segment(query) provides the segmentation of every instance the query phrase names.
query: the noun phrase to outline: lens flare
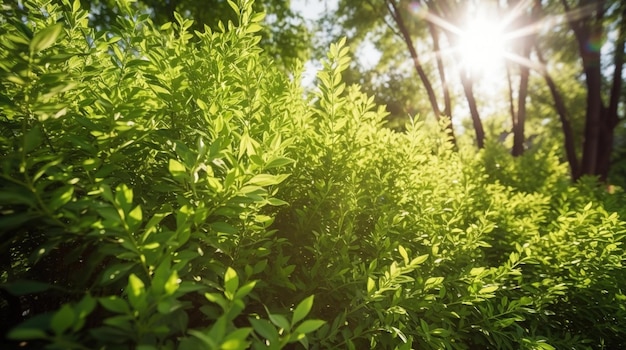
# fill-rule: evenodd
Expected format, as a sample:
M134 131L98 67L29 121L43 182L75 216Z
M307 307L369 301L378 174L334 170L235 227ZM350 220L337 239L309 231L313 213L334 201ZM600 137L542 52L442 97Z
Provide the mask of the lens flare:
M423 5L416 1L413 1L409 3L408 8L411 14L420 18L425 18L427 15L428 11L427 7Z
M493 69L501 65L506 51L506 42L503 31L499 24L493 20L477 19L469 22L465 29L460 33L460 40L459 51L462 56L463 63L466 68L474 72L482 72Z
M603 45L603 40L601 36L602 35L593 35L589 40L586 45L587 50L591 52L599 52L601 49Z

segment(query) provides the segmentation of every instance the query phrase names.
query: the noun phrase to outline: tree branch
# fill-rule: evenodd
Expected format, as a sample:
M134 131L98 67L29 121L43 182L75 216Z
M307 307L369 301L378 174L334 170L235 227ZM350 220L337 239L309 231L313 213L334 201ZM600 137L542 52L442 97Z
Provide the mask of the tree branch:
M417 52L414 46L409 32L406 26L399 10L397 6L393 0L385 0L387 5L388 10L396 22L411 56L415 68L427 92L427 93L431 107L437 119L441 118L441 113L438 104L432 85L422 66Z

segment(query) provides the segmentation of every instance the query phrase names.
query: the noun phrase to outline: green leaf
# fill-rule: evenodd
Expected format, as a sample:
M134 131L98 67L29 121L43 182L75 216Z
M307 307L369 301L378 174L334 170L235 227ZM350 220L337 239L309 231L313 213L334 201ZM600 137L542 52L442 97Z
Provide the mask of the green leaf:
M250 343L246 340L249 335L252 331L252 327L243 327L245 328L240 328L230 332L223 340L221 346L221 350L243 350L249 348Z
M52 193L52 197L48 205L49 210L53 212L60 208L71 200L74 192L74 186L70 185L66 185L57 189Z
M312 332L316 330L326 323L325 321L321 320L307 320L303 322L296 328L295 332L298 333L304 334Z
M99 303L106 309L113 312L122 314L126 314L130 313L130 309L126 301L116 296L111 296L107 297L103 297L98 299Z
M407 252L403 246L401 245L399 245L398 248L398 250L400 254L404 261L405 265L408 265L409 263L409 258Z
M178 181L181 182L185 179L187 175L185 166L181 163L178 161L174 159L170 159L169 162L168 169L173 178Z
M375 280L370 277L368 277L367 284L367 290L368 294L371 294L374 290L376 286L375 285Z
M33 150L41 144L43 140L43 135L40 127L37 125L29 130L24 136L24 152L27 153Z
M51 289L52 285L45 283L36 281L24 280L19 280L1 285L0 287L6 290L10 293L17 296L25 295L29 294L42 292Z
M274 206L280 206L289 205L289 203L283 200L276 198L269 198L267 201L268 204Z
M409 265L411 266L415 266L421 264L427 260L429 255L427 254L416 257L412 260L411 261Z
M81 5L80 0L74 0L72 7L72 13L75 14L81 9Z
M47 336L44 330L40 329L20 328L19 327L11 330L6 334L7 338L14 340L22 340L43 339L47 337Z
M268 312L268 316L271 322L278 327L288 331L290 330L290 324L287 319L283 316L278 314L272 314Z
M207 334L207 336L216 341L219 342L223 339L226 333L227 324L227 320L224 314L223 316L219 317L215 323L211 326L209 331Z
M444 338L448 338L450 335L450 331L442 328L438 328L431 330L431 332L432 335Z
M235 13L239 15L240 14L240 10L238 6L235 2L231 0L227 0L227 2L231 8L232 8Z
M223 222L214 222L210 224L210 226L215 232L231 234L234 234L238 232L238 229L227 223Z
M484 267L479 267L477 268L472 268L470 272L470 275L473 276L477 276L481 274L485 269Z
M117 280L124 275L137 264L135 263L121 263L115 264L110 266L103 272L101 277L100 282L104 285L111 283Z
M130 329L131 327L130 321L134 318L133 317L129 315L119 315L115 316L109 317L103 320L103 324L123 329Z
M246 29L246 33L254 33L259 31L263 29L263 26L259 24L255 23L251 23Z
M174 270L166 282L164 286L164 290L167 295L172 295L175 293L179 286L180 280L178 274L176 270Z
M237 291L234 297L236 299L241 299L248 295L253 289L256 285L256 281L252 281L240 287Z
M233 300L236 292L239 285L239 278L235 270L229 267L228 267L225 273L224 280L224 287L225 289L224 294L229 300Z
M433 288L439 285L444 281L444 277L431 277L427 279L424 284L424 290L429 290L427 289Z
M206 349L218 349L218 344L210 337L202 332L192 329L187 332L191 335L202 341L202 342L206 347Z
M275 185L280 183L285 180L288 176L289 175L276 175L264 174L260 174L255 176L246 183L248 184L260 186L266 186Z
M221 295L217 293L205 293L205 297L211 302L218 304L223 310L227 310L229 304L227 300Z
M492 293L498 289L498 286L489 286L487 287L482 287L484 288L480 289L479 294L488 294Z
M279 336L278 332L274 326L268 321L264 319L249 318L250 323L253 327L255 332L264 338L272 342L277 340Z
M306 317L310 311L312 307L314 300L314 295L311 295L311 296L301 301L294 310L291 325L293 326L298 322Z
M163 97L163 95L167 96L171 95L171 92L167 89L159 85L153 84L148 84L148 85L159 97Z
M35 35L31 41L29 48L32 53L36 53L45 49L53 45L61 33L63 29L63 23L57 23L43 29L37 33Z
M79 319L85 319L95 308L97 304L97 300L90 295L90 294L86 294L81 300L78 304L74 307L75 313ZM75 325L75 330L77 330L76 327Z
M115 203L124 210L124 213L128 213L132 207L133 197L133 191L126 184L122 184L116 187L115 198Z
M293 163L296 162L292 159L284 157L277 157L268 162L265 166L266 169L268 169L285 166Z
M137 205L135 208L128 213L127 221L130 227L131 231L135 231L140 225L142 221L142 210L140 205Z
M75 320L75 316L74 312L72 308L69 304L65 304L56 312L52 318L51 323L51 327L55 334L59 335L61 334L71 327Z
M137 310L141 310L144 303L146 294L145 293L145 286L143 281L138 277L134 274L130 274L127 289L127 293L130 304L132 306Z

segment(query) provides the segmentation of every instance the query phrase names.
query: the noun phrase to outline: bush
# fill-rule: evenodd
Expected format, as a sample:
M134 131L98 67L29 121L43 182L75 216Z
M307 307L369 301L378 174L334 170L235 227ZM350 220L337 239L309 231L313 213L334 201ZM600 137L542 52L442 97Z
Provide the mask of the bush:
M258 47L261 14L252 13L250 0L230 3L240 22L223 24L220 31L188 32L191 22L177 15L177 21L155 28L147 15L120 1L121 15L113 27L103 30L88 27L87 14L77 2L27 0L20 8L5 8L0 20L2 131L1 137L0 232L2 239L1 312L7 345L56 348L226 349L261 348L377 348L528 349L624 347L624 224L617 214L605 210L616 203L589 180L571 187L554 152L541 150L514 161L496 147L486 149L477 160L453 149L442 126L413 121L404 134L382 128L385 113L355 86L346 87L340 76L350 62L344 40L331 46L314 96L303 97L298 76L281 73Z

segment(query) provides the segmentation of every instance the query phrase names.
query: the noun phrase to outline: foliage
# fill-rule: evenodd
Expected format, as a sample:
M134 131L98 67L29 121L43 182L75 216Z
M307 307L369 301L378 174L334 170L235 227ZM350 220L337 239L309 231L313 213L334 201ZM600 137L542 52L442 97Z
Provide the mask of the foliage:
M53 348L116 347L132 344L146 348L240 348L266 346L279 348L290 342L306 342L305 335L320 326L322 321L305 320L314 299L305 297L289 318L287 308L265 309L257 291L282 282L260 283L270 268L279 271L285 267L268 262L267 256L283 243L268 228L273 218L263 214L262 207L284 204L275 197L276 186L288 176L281 169L292 161L285 156L288 139L289 100L296 94L287 78L279 73L269 74L264 68L269 62L257 47L263 14L251 12L251 2L231 3L241 25L220 25L221 31L190 34L191 21L178 16L176 22L155 27L147 15L136 15L125 2L118 3L125 12L110 31L97 31L87 26L87 14L76 1L58 4L25 2L24 14L3 17L2 139L2 246L4 290L16 296L2 309L35 316L7 334L10 339L43 340ZM6 317L3 329L18 320ZM15 20L28 13L26 23Z
M277 69L259 47L262 14L253 12L250 0L230 3L239 22L191 34L191 22L178 14L175 21L158 26L123 2L118 3L124 14L109 31L91 28L79 1L55 3L28 0L22 8L5 8L0 21L1 122L0 155L1 314L7 345L56 348L224 349L263 348L503 349L622 348L626 337L624 223L614 211L620 203L590 178L570 186L564 166L550 147L514 159L496 143L479 152L452 149L443 122L437 126L413 119L403 134L381 127L387 114L356 86L346 86L341 77L350 63L344 39L331 46L314 96L304 98L296 74L291 78Z

